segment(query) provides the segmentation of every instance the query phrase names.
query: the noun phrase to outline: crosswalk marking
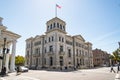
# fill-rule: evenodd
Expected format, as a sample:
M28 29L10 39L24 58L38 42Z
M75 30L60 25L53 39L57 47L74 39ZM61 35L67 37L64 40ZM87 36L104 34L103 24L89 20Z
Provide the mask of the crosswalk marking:
M5 80L7 79L1 78L0 79L1 80Z
M116 74L115 79L116 80L120 80L120 75L118 74Z
M16 80L20 80L22 79L25 80L23 79L27 80L25 79L32 80L41 80L39 79L38 79L32 77L22 76L18 79Z
M20 77L17 77L14 80L40 80L40 79L37 79L32 77L27 77L27 76L20 76ZM0 80L7 80L8 79L0 78ZM12 80L13 80L13 79Z

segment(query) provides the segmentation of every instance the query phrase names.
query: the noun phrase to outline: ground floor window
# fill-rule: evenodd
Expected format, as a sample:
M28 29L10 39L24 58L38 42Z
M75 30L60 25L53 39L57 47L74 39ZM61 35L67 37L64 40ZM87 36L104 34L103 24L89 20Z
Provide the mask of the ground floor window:
M50 66L54 65L53 64L53 59L54 58L50 57Z
M63 58L64 57L60 56L60 66L63 66Z

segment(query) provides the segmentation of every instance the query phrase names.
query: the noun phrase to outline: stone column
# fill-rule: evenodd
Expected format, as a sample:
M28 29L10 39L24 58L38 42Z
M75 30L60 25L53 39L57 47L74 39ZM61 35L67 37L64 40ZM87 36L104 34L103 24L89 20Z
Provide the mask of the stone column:
M15 71L15 59L16 47L16 42L18 41L14 40L12 44L12 50L11 59L10 66L10 70L11 72Z
M2 65L2 59L0 59L0 71L1 73ZM2 47L0 47L0 56L2 56Z
M8 69L9 65L9 54L10 53L6 54L6 61L5 61L6 73L10 72L9 71L9 67Z
M6 69L6 73L10 72L9 71L9 53L6 53L5 65ZM10 47L10 44L7 44L7 49L11 48Z

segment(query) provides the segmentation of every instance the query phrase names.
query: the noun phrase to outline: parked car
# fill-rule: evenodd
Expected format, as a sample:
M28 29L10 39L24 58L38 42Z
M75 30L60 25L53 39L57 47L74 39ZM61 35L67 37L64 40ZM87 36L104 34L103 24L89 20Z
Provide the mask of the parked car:
M28 72L30 70L28 68L24 66L20 66L20 71L23 72Z

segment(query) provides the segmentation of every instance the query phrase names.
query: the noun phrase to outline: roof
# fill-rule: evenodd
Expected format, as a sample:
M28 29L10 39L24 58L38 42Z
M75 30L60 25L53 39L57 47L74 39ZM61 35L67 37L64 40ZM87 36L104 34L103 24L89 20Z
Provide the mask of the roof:
M76 35L72 37L75 37L85 42L85 39L80 35Z

